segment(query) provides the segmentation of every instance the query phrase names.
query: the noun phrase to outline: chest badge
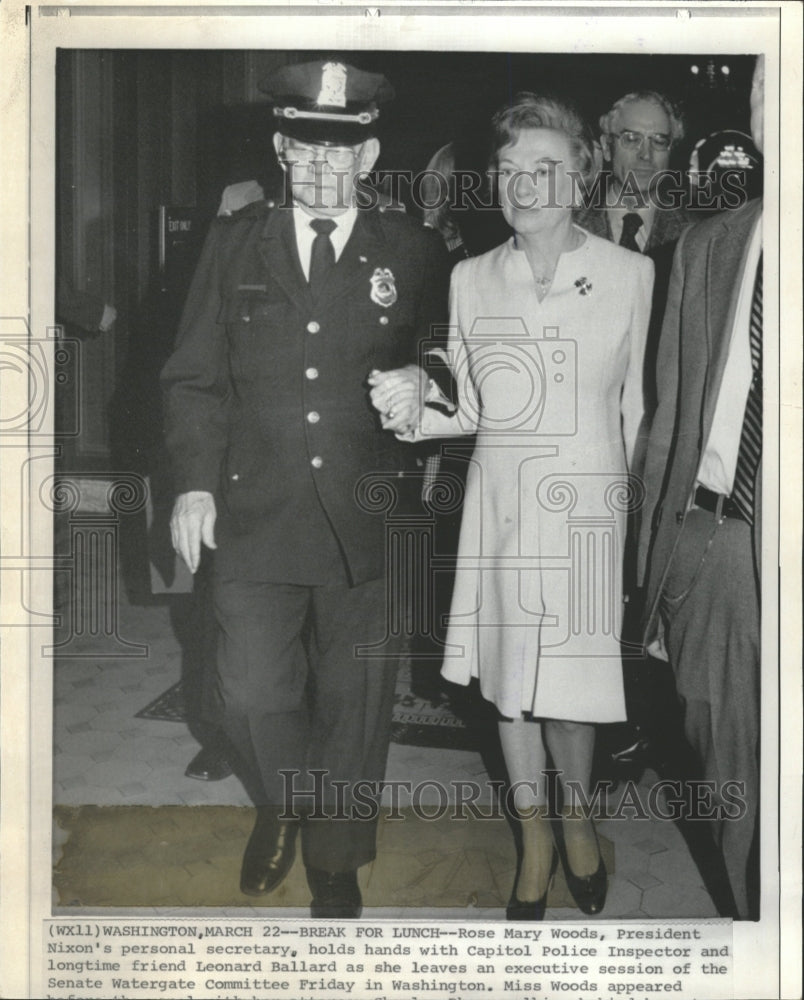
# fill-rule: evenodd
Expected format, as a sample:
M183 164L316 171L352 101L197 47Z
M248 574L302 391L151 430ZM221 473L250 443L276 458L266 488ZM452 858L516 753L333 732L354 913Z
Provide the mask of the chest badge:
M372 302L384 308L389 308L397 301L398 295L393 274L388 268L376 268L370 280L371 286L370 298Z

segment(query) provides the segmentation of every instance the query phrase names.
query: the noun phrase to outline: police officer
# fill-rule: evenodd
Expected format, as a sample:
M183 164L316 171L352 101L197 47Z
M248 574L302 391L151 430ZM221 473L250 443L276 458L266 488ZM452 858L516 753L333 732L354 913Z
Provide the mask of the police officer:
M217 675L223 728L240 757L238 772L257 805L257 819L242 860L241 891L255 896L273 891L290 870L300 838L315 917L358 917L362 906L356 870L375 856L376 811L366 805L371 789L384 777L397 662L403 648L386 584L385 497L400 504L410 456L392 433L416 417L415 392L401 393L391 412L378 419L368 398L368 378L374 370L400 369L413 387L427 388L427 375L418 365L419 347L445 318L447 270L440 239L403 214L359 205L359 175L371 170L380 152L376 130L381 107L394 93L385 78L332 60L281 68L266 81L276 125L273 145L288 182L283 203L258 202L213 223L187 300L174 353L162 373L166 397L166 433L178 491L171 522L173 545L195 573L202 544L214 550L213 590L218 632Z

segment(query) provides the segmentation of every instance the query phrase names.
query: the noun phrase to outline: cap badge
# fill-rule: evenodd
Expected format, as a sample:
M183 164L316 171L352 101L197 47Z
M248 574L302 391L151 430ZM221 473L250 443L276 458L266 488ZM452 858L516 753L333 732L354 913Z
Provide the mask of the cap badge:
M346 107L346 95L347 69L344 64L336 62L329 62L324 65L322 70L321 89L316 102L319 106Z
M388 308L396 302L398 297L394 276L389 268L376 268L370 280L371 284L371 290L370 297L372 302L384 308Z

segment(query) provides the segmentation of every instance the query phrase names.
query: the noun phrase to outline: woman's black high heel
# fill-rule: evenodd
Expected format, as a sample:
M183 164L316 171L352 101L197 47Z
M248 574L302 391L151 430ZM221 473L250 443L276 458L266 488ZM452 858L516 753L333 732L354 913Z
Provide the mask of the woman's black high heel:
M515 887L506 909L506 919L521 921L541 921L544 916L547 898L558 864L558 853L554 844L552 855L549 875L546 889L542 896L537 901L524 901L517 899Z
M565 875L568 888L578 908L587 915L595 915L601 912L604 908L607 891L607 872L601 856L597 870L591 875L580 877L571 872L568 862L565 871Z
M564 846L565 874L567 886L578 908L586 915L595 915L600 913L604 908L607 892L607 873L598 842L596 830L594 831L599 857L599 864L596 871L590 875L584 876L577 876L571 870L568 857Z

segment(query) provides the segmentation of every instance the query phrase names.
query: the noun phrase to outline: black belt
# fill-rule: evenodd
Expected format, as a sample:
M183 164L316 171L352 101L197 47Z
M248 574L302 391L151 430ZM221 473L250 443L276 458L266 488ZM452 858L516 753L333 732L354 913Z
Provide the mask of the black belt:
M720 509L721 516L739 519L745 521L745 516L731 497L716 493L702 486L697 486L693 498L693 505L712 513L717 513L719 503L723 503Z

